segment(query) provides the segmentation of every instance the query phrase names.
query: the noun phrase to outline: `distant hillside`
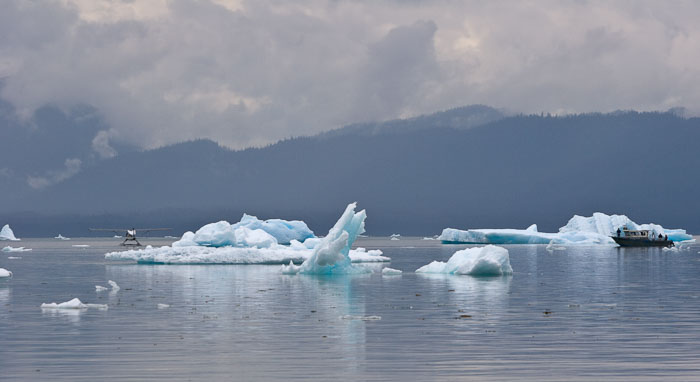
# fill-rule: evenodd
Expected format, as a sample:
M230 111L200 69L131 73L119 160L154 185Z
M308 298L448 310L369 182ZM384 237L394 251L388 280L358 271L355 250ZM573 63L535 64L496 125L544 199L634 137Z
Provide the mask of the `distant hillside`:
M92 213L91 221L126 222L173 226L180 230L197 228L200 223L220 219L237 220L244 211L264 218L275 217L306 219L319 233L324 233L348 202L355 201L368 210L367 228L370 234L435 234L445 227L523 227L537 222L541 230L555 230L575 214L589 214L595 211L626 214L638 222L652 222L700 233L700 178L694 175L699 167L700 118L684 119L672 113L637 113L591 114L562 117L532 116L493 117L493 121L478 126L444 123L445 113L403 121L351 127L314 137L290 139L265 148L230 151L210 141L194 141L105 160L62 183L26 195L20 203L1 208L45 214L75 214L70 219L72 228L78 231ZM44 232L40 218L19 212L6 215L16 232L29 231Z

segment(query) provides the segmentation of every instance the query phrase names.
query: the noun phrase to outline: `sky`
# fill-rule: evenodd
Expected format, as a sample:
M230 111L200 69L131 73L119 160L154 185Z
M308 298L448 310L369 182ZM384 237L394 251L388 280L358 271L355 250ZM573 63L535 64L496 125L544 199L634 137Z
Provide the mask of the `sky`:
M97 109L108 125L92 142L107 157L112 156L110 141L118 140L149 148L196 138L210 138L232 148L260 146L293 136L309 135L357 122L404 118L470 104L485 104L514 112L558 114L625 109L652 110L686 107L689 113L700 114L700 24L700 1L459 1L383 0L366 1L318 0L278 1L256 0L4 0L0 18L0 98L14 105L19 118L29 119L36 109L46 104L68 109L77 105L89 105ZM66 170L77 164L66 163Z

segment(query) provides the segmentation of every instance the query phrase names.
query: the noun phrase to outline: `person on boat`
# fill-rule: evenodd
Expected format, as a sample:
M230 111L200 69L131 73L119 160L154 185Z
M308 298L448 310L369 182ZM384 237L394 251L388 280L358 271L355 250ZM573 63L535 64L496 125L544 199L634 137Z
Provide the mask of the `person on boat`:
M668 241L668 235L665 235L664 238L665 241Z
M661 234L659 234L658 237L660 240L663 239L663 235Z
M621 231L619 227L616 232L617 232L617 237L620 237L621 233Z

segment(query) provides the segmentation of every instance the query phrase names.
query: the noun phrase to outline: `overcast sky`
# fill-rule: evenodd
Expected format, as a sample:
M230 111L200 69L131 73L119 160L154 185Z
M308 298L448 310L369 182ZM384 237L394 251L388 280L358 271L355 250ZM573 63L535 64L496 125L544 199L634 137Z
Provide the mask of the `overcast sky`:
M311 134L355 122L407 117L477 102L518 112L568 112L610 111L618 109L663 110L681 105L698 114L700 101L700 1L398 1L134 0L4 0L0 17L0 97L12 103L25 118L41 105L51 104L67 108L81 103L95 106L113 129L101 135L105 142L116 137L150 147L200 137L211 138L234 148L270 143L285 137Z

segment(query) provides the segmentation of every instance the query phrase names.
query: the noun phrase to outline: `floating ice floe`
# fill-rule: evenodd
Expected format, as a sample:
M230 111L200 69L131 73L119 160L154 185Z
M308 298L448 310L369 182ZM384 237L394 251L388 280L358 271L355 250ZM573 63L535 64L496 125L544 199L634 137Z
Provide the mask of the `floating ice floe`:
M55 237L53 238L61 240L67 241L65 240L70 240L70 238L62 236L60 233Z
M0 278L8 278L12 277L12 272L6 269L2 268L0 268Z
M352 266L349 254L350 248L356 239L358 235L364 233L364 222L366 218L366 214L365 209L355 213L356 203L350 203L340 218L330 230L328 234L315 245L312 251L311 256L298 266L290 262L290 264L282 267L282 272L286 274L295 274L299 273L308 274L340 274L363 273L369 272L369 270L364 268Z
M403 271L395 269L387 267L384 267L382 270L382 275L388 276L401 275Z
M111 287L112 292L115 293L119 291L121 289L120 288L117 283L111 280L108 280L108 283ZM96 288L96 292L100 292L108 290L109 288L103 286L97 285L94 287Z
M0 231L0 240L14 241L18 241L21 240L16 237L15 237L14 233L10 227L9 224L5 224Z
M7 259L13 260L18 259L22 259L22 257L20 256L8 256Z
M159 303L158 305L157 303L157 308L160 309L165 309L170 308L170 305L169 304Z
M435 261L416 270L416 273L433 273L463 275L480 276L494 276L509 275L513 273L509 260L509 252L504 248L490 245L483 247L469 248L455 252L447 262Z
M608 215L598 212L589 217L575 216L571 218L565 226L561 227L557 233L549 233L539 232L535 223L525 230L517 229L484 229L462 230L450 228L445 228L439 238L444 243L498 244L593 244L616 245L611 236L615 234L618 228L625 228L633 230L650 230L656 235L668 235L669 240L677 242L692 239L692 236L687 234L685 230L679 229L664 229L661 225L651 224L637 224L624 215Z
M90 308L94 308L104 310L108 309L108 305L102 304L85 304L81 302L78 298L74 298L66 302L60 303L44 303L39 306L43 309L75 309L82 310Z
M350 320L371 321L376 321L381 320L381 316L372 315L370 316L350 315L345 315L338 317L342 320Z
M164 246L156 248L149 246L145 248L107 253L104 257L109 260L129 260L141 263L168 264L275 264L302 263L312 256L316 247L326 239L311 237L301 242L295 239L290 240L290 245L282 245L277 243L275 238L262 229L250 229L246 227L239 227L235 229L220 223L214 223L219 229L211 225L201 233L200 238L208 237L203 242L214 242L221 243L232 238L232 245L226 246L217 246L199 245L194 237L198 234L190 232L185 233L181 239L170 246ZM367 250L363 248L349 250L349 257L351 262L388 262L390 258L383 256L381 250ZM224 240L229 234L233 230L233 235Z
M77 248L89 248L90 246L91 245L83 244L74 244L76 245L72 245L72 247Z
M5 246L7 247L3 247L2 250L4 252L12 253L19 252L25 252L32 251L32 249L31 248L19 247Z

